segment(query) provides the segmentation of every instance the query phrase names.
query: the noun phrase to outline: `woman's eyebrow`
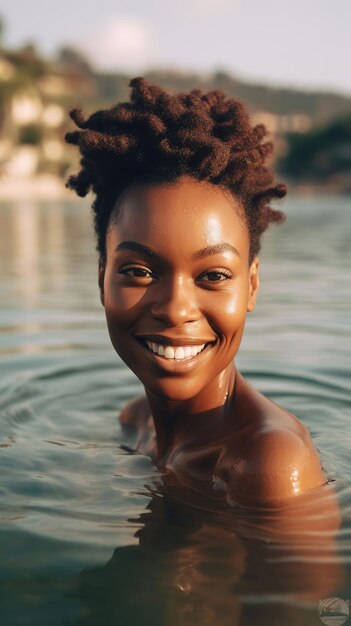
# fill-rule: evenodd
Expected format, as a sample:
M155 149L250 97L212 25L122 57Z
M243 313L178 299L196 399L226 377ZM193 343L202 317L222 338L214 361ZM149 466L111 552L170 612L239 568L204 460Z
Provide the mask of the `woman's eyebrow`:
M240 257L239 251L232 245L226 242L223 242L218 244L208 246L198 251L193 255L196 259L214 255L219 254L225 252L230 252Z
M230 252L240 257L240 254L236 248L227 242L223 242L218 244L208 246L195 252L193 256L194 259L198 259L222 253L226 252ZM137 242L133 241L124 241L116 246L115 251L119 251L125 249L134 251L143 254L154 257L161 257L156 251L149 247Z
M116 246L115 251L123 250L125 249L130 250L151 256L159 256L156 251L155 251L147 246L144 245L134 241L126 241L122 242Z

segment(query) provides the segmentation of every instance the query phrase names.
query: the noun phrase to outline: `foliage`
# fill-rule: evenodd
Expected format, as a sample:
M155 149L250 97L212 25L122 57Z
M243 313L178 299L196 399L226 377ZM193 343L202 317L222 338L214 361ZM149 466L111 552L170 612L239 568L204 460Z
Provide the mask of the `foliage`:
M20 129L19 136L19 144L36 145L40 145L42 138L42 130L40 126L34 124L30 124L25 126Z
M303 134L291 133L286 136L289 147L289 151L286 157L280 161L280 171L295 180L301 180L321 182L330 177L340 174L351 173L351 116L346 116L321 127L316 127Z

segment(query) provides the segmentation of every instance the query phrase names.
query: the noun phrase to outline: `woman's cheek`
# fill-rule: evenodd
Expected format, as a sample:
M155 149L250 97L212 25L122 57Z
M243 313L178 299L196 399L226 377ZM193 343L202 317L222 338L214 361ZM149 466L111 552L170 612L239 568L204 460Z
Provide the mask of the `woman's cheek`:
M131 323L141 307L145 294L145 288L134 288L113 284L108 287L105 293L105 306L106 316L114 318L122 323L125 320Z
M247 290L237 289L236 290L224 291L220 294L218 293L211 308L211 315L219 329L223 331L227 328L227 332L235 331L236 328L244 323L246 319L247 299Z

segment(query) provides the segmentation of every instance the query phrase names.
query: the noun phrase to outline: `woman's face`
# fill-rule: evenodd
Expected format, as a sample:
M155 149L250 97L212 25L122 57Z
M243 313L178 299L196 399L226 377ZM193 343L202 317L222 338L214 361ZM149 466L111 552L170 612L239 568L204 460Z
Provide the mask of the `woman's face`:
M116 351L149 391L168 400L184 400L194 397L203 390L230 365L239 347L244 328L246 313L254 308L258 283L258 259L254 260L249 267L249 239L240 203L217 186L184 176L175 183L129 187L120 198L118 218L111 220L106 239L106 264L100 267L99 282L111 341Z

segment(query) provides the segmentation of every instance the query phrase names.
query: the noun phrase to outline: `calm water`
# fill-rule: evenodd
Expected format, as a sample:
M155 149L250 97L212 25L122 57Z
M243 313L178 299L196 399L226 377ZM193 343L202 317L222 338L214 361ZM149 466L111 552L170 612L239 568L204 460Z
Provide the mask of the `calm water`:
M325 197L310 199L290 199L285 205L289 221L267 234L261 256L261 291L259 304L249 320L237 365L255 386L294 413L309 427L341 509L341 528L335 532L333 496L322 491L317 503L259 519L240 509L221 509L216 499L201 500L157 471L147 457L127 451L132 442L120 430L117 413L125 401L141 390L141 386L111 349L98 296L96 259L87 203L10 203L0 207L0 337L1 369L0 384L1 550L0 567L1 625L46 626L174 625L319 624L318 601L334 596L351 600L350 380L350 198Z

